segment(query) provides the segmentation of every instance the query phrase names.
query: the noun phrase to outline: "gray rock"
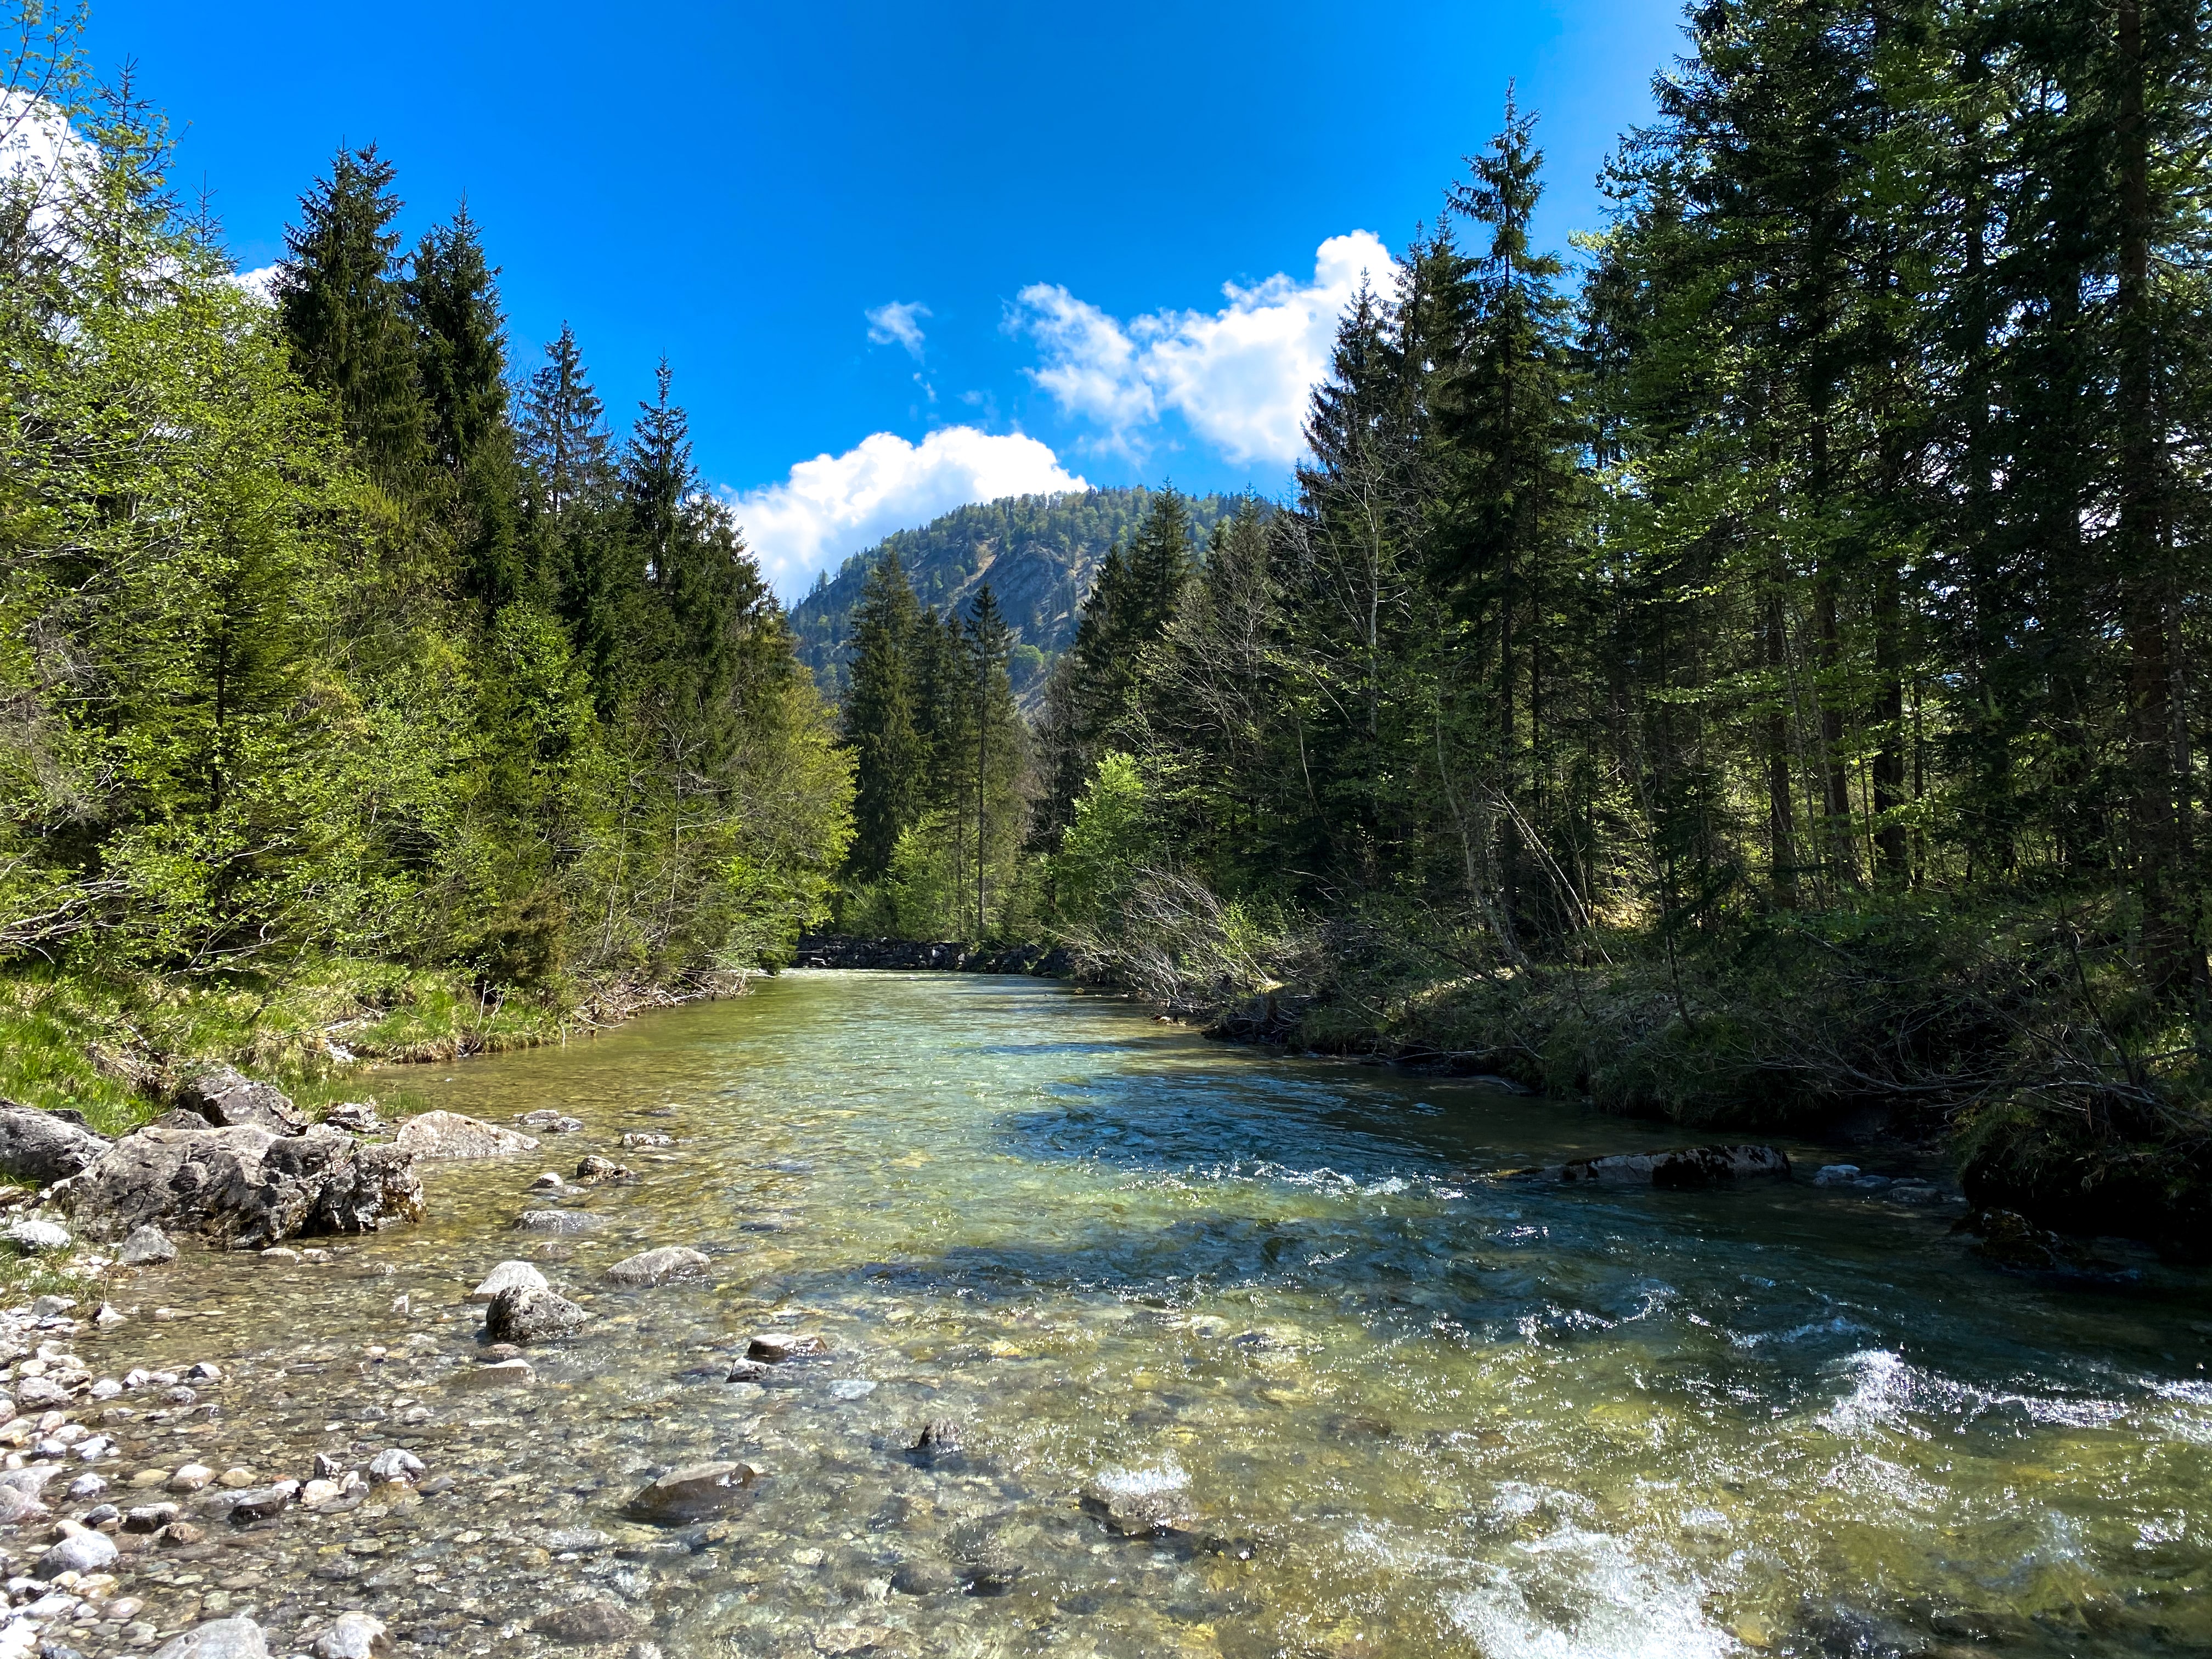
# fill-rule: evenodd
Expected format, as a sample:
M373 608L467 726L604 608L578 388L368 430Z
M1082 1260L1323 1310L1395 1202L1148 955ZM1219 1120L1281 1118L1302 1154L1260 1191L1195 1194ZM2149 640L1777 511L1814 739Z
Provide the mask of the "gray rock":
M5 1230L5 1237L26 1254L36 1255L57 1253L67 1250L73 1242L70 1232L58 1223L37 1218L27 1218L12 1222Z
M432 1110L408 1119L400 1127L393 1144L426 1161L475 1159L506 1156L536 1149L537 1139L510 1129L450 1111Z
M606 1278L617 1284L630 1285L656 1285L682 1275L700 1271L709 1266L709 1259L702 1253L689 1248L671 1246L647 1250L616 1263L606 1270Z
M42 1321L64 1315L76 1309L78 1304L75 1298L64 1296L49 1294L38 1297L32 1304L31 1314L34 1320Z
M528 1384L534 1380L535 1371L529 1361L520 1358L508 1358L476 1366L449 1375L448 1387L472 1391Z
M642 1628L626 1611L608 1602L589 1601L562 1607L539 1616L532 1621L530 1629L555 1641L568 1644L599 1644L632 1641L643 1633Z
M381 1482L404 1481L411 1482L427 1471L427 1466L416 1456L402 1448L393 1447L378 1452L368 1466L368 1472L373 1480Z
M600 1155L591 1154L580 1160L575 1176L580 1182L591 1185L633 1184L639 1179L633 1170Z
M15 1385L15 1401L19 1410L27 1413L65 1407L71 1398L68 1389L51 1376L21 1378Z
M1856 1180L1862 1173L1860 1166L1846 1164L1835 1164L1820 1166L1812 1178L1814 1186L1821 1187L1848 1184Z
M88 1573L99 1571L113 1563L119 1554L116 1546L106 1534L79 1528L62 1538L40 1556L33 1573L41 1579L51 1579L65 1571Z
M317 1638L310 1650L313 1659L379 1659L390 1650L391 1641L383 1621L365 1612L344 1612Z
M300 1489L300 1482L289 1479L266 1486L209 1494L195 1505L209 1514L225 1513L234 1522L271 1518L290 1506Z
M891 1576L891 1588L902 1595L918 1597L951 1594L963 1589L964 1581L962 1575L947 1564L927 1561L911 1561L901 1565Z
M602 1217L581 1210L532 1210L522 1212L515 1224L516 1230L556 1236L570 1236L603 1230L606 1224Z
M166 1502L133 1507L125 1513L123 1522L123 1530L137 1533L149 1533L156 1531L177 1519L182 1512L179 1504Z
M1714 1145L1655 1153L1620 1155L1573 1162L1540 1171L1540 1178L1571 1183L1641 1186L1680 1190L1699 1189L1753 1178L1788 1178L1791 1173L1789 1158L1771 1146Z
M44 1506L35 1496L12 1486L0 1487L0 1525L13 1525L44 1512Z
M248 1617L240 1616L208 1621L178 1637L155 1650L151 1659L269 1659L265 1636L259 1626Z
M322 1120L325 1124L356 1135L380 1136L389 1133L389 1127L380 1118L374 1102L348 1102L331 1107Z
M1109 1530L1123 1536L1141 1537L1182 1528L1191 1520L1193 1512L1187 1490L1182 1484L1154 1475L1102 1475L1082 1488L1080 1500L1083 1511L1103 1522Z
M364 1146L342 1132L318 1124L296 1135L280 1135L258 1127L214 1127L193 1132L148 1128L126 1137L91 1168L54 1189L82 1229L94 1237L121 1237L145 1226L208 1231L243 1246L265 1245L298 1236L371 1232L389 1221L418 1219L422 1211L421 1180L411 1155L390 1146Z
M517 1286L501 1291L489 1305L485 1328L493 1340L525 1345L573 1333L590 1318L588 1311L551 1290Z
M550 1109L541 1109L520 1115L515 1121L541 1133L571 1133L580 1132L584 1127L580 1120Z
M76 1174L106 1153L109 1142L87 1127L80 1115L72 1111L49 1112L0 1100L0 1176L45 1185Z
M823 1355L830 1352L830 1345L825 1338L815 1334L769 1333L754 1336L749 1342L746 1357L772 1364L784 1363L791 1359Z
M530 1262L516 1260L509 1260L498 1263L470 1295L469 1301L479 1304L490 1304L504 1290L517 1287L543 1290L549 1287L542 1272Z
M933 1463L958 1456L963 1450L960 1425L951 1419L930 1419L922 1428L909 1450L914 1459L920 1462Z
M255 1127L278 1135L295 1135L307 1127L306 1118L295 1109L290 1099L273 1085L248 1079L234 1066L222 1065L205 1068L189 1076L176 1091L177 1108L197 1115L216 1128Z
M138 1226L124 1241L116 1258L124 1266L156 1265L173 1260L178 1253L177 1246L158 1228L149 1224Z
M741 1358L734 1362L724 1380L728 1382L758 1382L771 1375L773 1368L764 1362L746 1358Z
M679 1468L665 1474L632 1496L628 1510L637 1519L658 1524L684 1524L724 1514L749 1502L761 1472L749 1463L711 1462Z

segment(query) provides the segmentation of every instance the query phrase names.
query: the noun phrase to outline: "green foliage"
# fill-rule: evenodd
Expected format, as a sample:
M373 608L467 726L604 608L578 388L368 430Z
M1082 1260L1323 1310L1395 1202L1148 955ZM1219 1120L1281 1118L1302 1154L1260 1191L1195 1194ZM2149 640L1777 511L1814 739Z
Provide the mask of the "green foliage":
M1075 925L1097 923L1133 878L1156 860L1154 836L1145 813L1145 785L1134 757L1116 750L1100 757L1090 781L1076 802L1053 863L1053 886L1060 915Z
M574 337L564 334L512 421L496 277L464 211L398 258L392 171L371 148L342 152L304 204L271 308L249 296L165 193L161 128L125 88L82 100L65 63L51 82L95 150L89 165L12 185L0 254L0 361L12 411L0 437L0 951L16 971L43 962L95 1004L111 980L149 1006L180 975L204 1010L279 996L318 963L410 976L386 1016L402 1049L455 1044L460 1005L536 1011L507 1029L551 1031L576 1002L783 961L799 932L821 913L847 844L850 774L778 607L726 512L700 492L666 371L618 470ZM220 1025L176 1028L178 1052L235 1051L246 1038ZM61 999L21 1031L26 1055L52 1052ZM22 1086L107 1096L82 1074Z

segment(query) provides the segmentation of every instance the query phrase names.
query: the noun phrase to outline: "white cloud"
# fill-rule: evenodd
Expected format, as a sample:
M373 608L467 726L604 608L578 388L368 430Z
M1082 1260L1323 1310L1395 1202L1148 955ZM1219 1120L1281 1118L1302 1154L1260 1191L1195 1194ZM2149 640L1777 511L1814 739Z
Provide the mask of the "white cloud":
M76 131L59 106L20 88L0 89L0 175L12 188L30 192L33 203L31 225L43 234L58 222L62 203L73 186L89 185L99 162L96 149Z
M1182 416L1192 432L1237 464L1256 460L1287 465L1298 455L1310 392L1325 373L1338 318L1364 276L1377 288L1387 286L1397 269L1386 247L1373 234L1360 230L1322 242L1310 284L1279 273L1249 288L1224 283L1227 305L1217 312L1159 312L1121 321L1056 284L1036 283L1021 290L1012 323L1042 344L1047 360L1030 377L1066 411L1104 428L1103 447L1135 455L1143 445L1142 433L1170 409Z
M927 306L918 302L891 301L863 313L869 325L867 337L877 344L897 344L904 348L918 362L922 358L925 336L917 319L933 315Z
M793 465L786 480L746 492L724 491L767 575L787 597L797 596L815 571L882 539L892 531L920 525L960 505L1018 495L1078 491L1089 488L1085 480L1065 471L1050 447L1023 434L991 434L964 424L931 432L918 447L891 433L875 433L841 455L823 454Z
M271 264L248 270L233 273L228 280L261 303L273 305L275 301L275 280L281 268L277 264Z

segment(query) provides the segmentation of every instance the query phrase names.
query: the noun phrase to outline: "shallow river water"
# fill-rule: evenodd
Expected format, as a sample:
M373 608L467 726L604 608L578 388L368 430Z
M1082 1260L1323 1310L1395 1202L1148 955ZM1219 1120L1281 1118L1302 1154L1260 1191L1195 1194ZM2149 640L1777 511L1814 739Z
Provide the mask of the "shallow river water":
M1500 1168L1680 1142L1665 1131L1456 1083L1222 1046L1045 981L937 975L788 973L736 1001L657 1014L586 1044L376 1078L381 1094L503 1121L550 1106L584 1122L525 1159L434 1169L427 1220L295 1266L195 1255L110 1290L142 1316L72 1343L90 1366L214 1358L233 1373L218 1412L130 1420L131 1461L246 1461L265 1480L398 1443L454 1482L440 1494L316 1518L293 1512L209 1561L139 1555L123 1576L161 1627L248 1606L281 1634L350 1606L380 1613L407 1650L528 1652L550 1644L530 1623L567 1601L614 1602L669 1656L807 1655L1596 1656L2212 1653L2212 1309L2199 1282L2153 1273L2127 1291L2070 1290L1980 1266L1940 1214L1798 1181L1708 1194L1547 1188L1487 1178ZM581 1336L533 1349L528 1387L482 1388L474 1282L507 1256L528 1258L595 1315ZM660 1532L623 1519L623 1502L660 1469L714 1457L765 1470L750 1507L714 1527ZM533 1176L598 1151L642 1176L563 1200L605 1218L601 1231L556 1240L509 1231ZM1184 1490L1192 1524L1159 1540L1116 1537L1079 1508L1079 1489L1097 1479ZM757 1332L820 1333L831 1352L753 1384L720 1380ZM664 1243L706 1251L708 1275L648 1290L607 1285L607 1263ZM925 1421L958 1422L964 1455L934 1467L902 1455ZM671 1134L665 1151L620 1148L623 1131ZM187 1317L149 1328L155 1303Z

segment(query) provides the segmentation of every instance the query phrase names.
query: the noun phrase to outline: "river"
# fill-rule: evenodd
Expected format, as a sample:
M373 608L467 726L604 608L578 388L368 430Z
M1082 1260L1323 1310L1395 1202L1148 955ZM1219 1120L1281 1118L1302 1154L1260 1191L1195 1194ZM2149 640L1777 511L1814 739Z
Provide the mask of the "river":
M1704 1194L1548 1188L1487 1178L1500 1168L1680 1142L1664 1130L1456 1083L1224 1046L1047 981L941 975L788 973L736 1001L655 1013L592 1042L374 1079L384 1096L502 1121L550 1107L583 1121L528 1159L434 1169L426 1220L294 1267L191 1255L132 1291L185 1316L160 1329L175 1359L221 1357L246 1389L212 1419L142 1426L271 1478L308 1459L403 1443L455 1481L450 1492L270 1528L234 1586L157 1565L132 1586L175 1621L248 1607L281 1628L349 1605L381 1613L408 1650L530 1651L534 1616L577 1598L624 1607L666 1655L1438 1656L2212 1653L2212 1312L2202 1281L2152 1268L2121 1291L2005 1276L1975 1261L1944 1214L1798 1181ZM595 1315L580 1337L535 1349L527 1388L472 1387L481 1312L462 1298L507 1256L530 1258ZM748 1511L707 1532L660 1533L623 1519L623 1501L659 1469L714 1457L750 1460L767 1473ZM642 1178L562 1200L604 1217L602 1231L554 1240L508 1231L540 1170L569 1170L587 1151L620 1158ZM1119 1538L1078 1509L1078 1492L1097 1480L1185 1492L1192 1524L1164 1539ZM619 1256L672 1243L713 1258L701 1279L623 1291L599 1276ZM757 1331L822 1334L831 1352L751 1383L720 1380ZM931 1419L961 1425L964 1454L935 1468L902 1454ZM145 1346L140 1322L78 1342L89 1364ZM623 1132L669 1134L669 1148L621 1147Z

